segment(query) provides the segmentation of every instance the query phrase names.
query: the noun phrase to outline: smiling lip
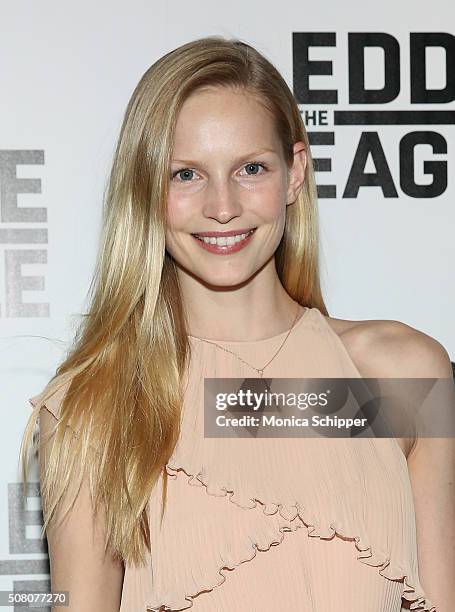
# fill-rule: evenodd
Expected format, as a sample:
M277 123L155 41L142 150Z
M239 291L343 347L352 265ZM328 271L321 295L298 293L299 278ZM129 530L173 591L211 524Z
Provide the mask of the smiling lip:
M207 237L214 236L222 236L226 237L229 235L237 235L241 233L246 233L252 231L244 239L231 245L220 245L207 243L197 237L196 233L191 235L203 249L214 254L225 255L237 252L244 248L251 240L257 228L252 228L252 230L247 230L224 233L209 232ZM199 235L205 235L204 233Z
M231 230L232 231L218 232L215 231L211 232L205 232L193 233L192 236L209 237L226 237L244 234L252 230L254 230L257 228L245 228L247 229Z

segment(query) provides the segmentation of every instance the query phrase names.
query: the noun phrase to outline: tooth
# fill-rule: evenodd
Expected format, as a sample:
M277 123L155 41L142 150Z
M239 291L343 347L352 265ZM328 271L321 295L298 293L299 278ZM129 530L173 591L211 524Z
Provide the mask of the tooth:
M253 232L250 231L243 234L233 236L225 237L203 237L197 236L207 244L211 244L220 246L224 246L228 245L229 246L235 244L240 241L245 239L249 235Z

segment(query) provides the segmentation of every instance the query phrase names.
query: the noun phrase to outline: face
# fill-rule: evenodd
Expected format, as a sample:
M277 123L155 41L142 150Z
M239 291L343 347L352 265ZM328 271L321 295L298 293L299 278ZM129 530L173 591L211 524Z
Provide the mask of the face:
M294 150L299 150L297 163L290 170L285 161L280 141L271 116L251 94L223 87L195 91L183 104L176 125L169 186L166 249L176 262L180 274L188 274L212 286L228 287L245 282L272 259L284 232L286 206L294 201L303 182L305 162L303 143L296 143ZM210 237L203 241L201 234L218 234L221 238ZM221 237L227 233L235 235L230 237Z

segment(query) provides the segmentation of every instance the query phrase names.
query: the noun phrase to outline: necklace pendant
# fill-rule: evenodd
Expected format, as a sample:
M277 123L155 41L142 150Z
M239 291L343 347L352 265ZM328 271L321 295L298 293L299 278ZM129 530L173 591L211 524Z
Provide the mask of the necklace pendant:
M255 394L257 403L255 409L255 414L258 415L270 411L269 404L264 396L270 393L271 388L270 381L261 377L261 379L253 378L245 378L237 392L241 391L248 392ZM242 416L248 413L249 408L245 408L244 405L237 404L228 408L227 411L234 416ZM258 438L260 428L250 425L243 426L247 433L247 436L253 438Z

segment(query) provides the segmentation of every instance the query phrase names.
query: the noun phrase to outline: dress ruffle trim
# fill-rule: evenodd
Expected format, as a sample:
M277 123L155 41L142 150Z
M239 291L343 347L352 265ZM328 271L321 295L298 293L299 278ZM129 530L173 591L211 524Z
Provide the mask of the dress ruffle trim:
M158 612L184 610L193 607L193 599L201 593L211 591L225 582L227 578L222 569L232 570L246 562L252 561L257 556L257 550L268 551L274 545L279 545L283 540L286 532L293 532L300 528L307 528L307 536L330 540L337 534L344 539L352 540L360 554L357 558L360 562L377 568L381 576L394 581L403 581L403 589L402 598L411 603L409 610L421 612L438 612L432 601L425 596L418 579L411 570L406 570L393 562L389 555L374 551L361 535L353 533L343 522L334 520L325 525L318 525L318 521L303 507L298 504L290 505L267 503L262 500L245 497L238 492L208 483L201 470L195 475L190 474L182 467L178 467L167 464L166 469L170 478L175 480L179 471L184 473L190 486L204 487L207 494L211 496L222 497L228 496L230 502L244 509L255 509L260 503L264 516L280 516L279 527L270 523L265 532L249 538L250 544L245 544L242 552L236 550L236 557L218 554L221 559L217 569L207 568L203 583L195 584L191 591L176 597L176 593L164 593L160 600L147 605L147 611Z

